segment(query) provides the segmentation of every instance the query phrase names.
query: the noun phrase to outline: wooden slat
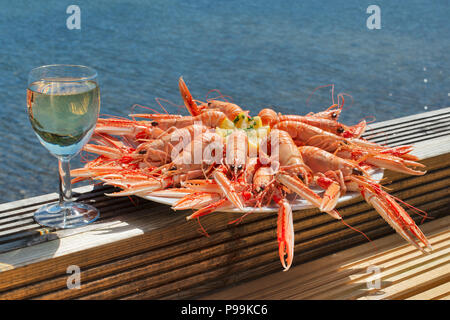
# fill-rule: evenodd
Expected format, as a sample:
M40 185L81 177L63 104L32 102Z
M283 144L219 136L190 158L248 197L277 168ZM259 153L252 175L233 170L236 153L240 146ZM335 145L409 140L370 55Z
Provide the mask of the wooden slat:
M371 124L370 125L366 132L377 131L375 130L381 131L379 130L387 131L391 128L393 128L407 124L413 126L411 125L416 125L422 123L431 119L438 119L450 115L450 107L446 107L448 108L443 108L436 110L424 113L413 115L397 118L390 120L385 121Z
M405 300L437 300L441 298L442 297L443 298L449 295L450 295L450 281L447 282L441 285L433 287L425 291L418 293L415 295L409 297Z
M415 122L406 122L408 123L401 122L387 128L390 131L384 131L387 129L385 127L371 128L367 129L366 134L366 138L373 140L383 137L387 137L388 138L392 136L396 137L399 134L414 132L418 130L418 129L438 127L448 127L450 119L450 112L445 114L439 114L435 116L427 117L417 120L415 120L419 122L414 126ZM426 134L426 132L423 133Z
M405 245L394 235L375 240L372 244L368 243L292 268L289 273L280 272L246 283L212 293L201 297L207 299L377 299L421 298L420 292L426 293L434 288L439 288L432 292L433 297L437 297L446 293L450 279L450 229L450 217L445 217L422 226L434 248L433 254L423 255L410 245ZM367 282L371 282L378 278L381 280L381 289L368 289ZM373 272L368 272L368 266L377 266L382 271L375 278ZM378 253L373 249L374 245L378 248Z
M218 213L202 218L202 225L208 230L209 238L201 234L197 223L185 221L186 212L174 213L166 206L133 197L134 206L128 198L107 198L103 194L107 188L84 187L78 190L80 198L97 206L101 211L101 219L92 225L82 228L55 231L39 227L30 221L31 214L39 205L57 200L56 194L0 205L0 271L0 298L7 299L31 298L42 299L80 298L84 299L191 298L225 285L271 273L281 269L277 251L276 232L276 216L272 214L249 215L239 226L226 224L240 215L229 213ZM415 153L427 167L428 172L425 176L413 177L386 171L386 182L391 181L392 194L428 212L433 217L445 216L450 205L449 189L450 183L450 139L449 135L431 140L425 133L411 137L410 141L427 138L426 142L417 143ZM294 223L296 247L294 266L367 241L364 237L315 209L294 212ZM340 205L338 209L345 221L375 239L394 231L359 197ZM450 107L440 113L436 111L383 123L374 124L368 134L382 131L387 141L396 141L403 125L411 124L419 128L426 128L433 121L445 124ZM66 267L73 264L78 265L82 271L82 286L80 290L67 290L66 285ZM416 222L422 218L415 215Z
M393 146L415 143L428 140L435 138L447 136L450 134L450 108L447 108L424 114L420 119L416 116L409 116L380 123L377 123L370 125L364 136L372 141Z

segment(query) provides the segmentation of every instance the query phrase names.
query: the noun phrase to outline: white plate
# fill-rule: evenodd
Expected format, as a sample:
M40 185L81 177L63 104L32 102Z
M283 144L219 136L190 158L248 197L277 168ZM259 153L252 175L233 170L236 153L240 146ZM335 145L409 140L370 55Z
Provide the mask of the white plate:
M229 209L218 210L217 212L244 212L263 213L278 212L278 206L274 204L274 205L259 208L251 207L245 207L242 211L237 208ZM295 198L296 199L291 199L290 203L293 211L308 209L314 207L310 203L303 199ZM150 196L139 196L145 199L159 203L168 205L172 206L175 202L179 200L178 198L173 198ZM358 192L348 192L338 200L338 203L344 202L357 197L361 194ZM384 169L375 169L370 172L372 179L379 181L383 178ZM315 192L319 194L325 192L321 189L310 188Z

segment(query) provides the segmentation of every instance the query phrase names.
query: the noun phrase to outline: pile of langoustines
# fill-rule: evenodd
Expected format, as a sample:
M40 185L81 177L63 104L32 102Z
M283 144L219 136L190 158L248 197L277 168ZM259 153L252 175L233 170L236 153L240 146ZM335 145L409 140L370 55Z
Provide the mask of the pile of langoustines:
M187 219L197 218L215 211L233 208L253 208L274 204L278 205L277 233L280 259L285 270L291 266L294 252L294 235L291 203L292 194L303 199L336 219L341 218L335 207L340 197L347 191L359 191L364 198L402 237L422 251L431 250L430 244L415 223L394 197L390 196L370 174L375 168L384 168L414 175L421 175L426 172L416 169L423 167L411 153L412 146L386 147L360 138L366 127L365 120L354 126L347 126L338 122L343 103L334 104L323 112L300 115L284 115L267 108L260 111L258 116L251 117L247 111L223 97L202 102L193 99L184 81L180 77L179 84L180 92L190 116L167 114L132 114L130 119L113 118L99 119L90 144L83 149L99 155L96 159L88 162L84 168L71 170L75 182L87 179L94 179L123 189L108 196L150 195L177 199L172 207L176 210L194 209ZM312 192L311 187L324 189L322 193Z

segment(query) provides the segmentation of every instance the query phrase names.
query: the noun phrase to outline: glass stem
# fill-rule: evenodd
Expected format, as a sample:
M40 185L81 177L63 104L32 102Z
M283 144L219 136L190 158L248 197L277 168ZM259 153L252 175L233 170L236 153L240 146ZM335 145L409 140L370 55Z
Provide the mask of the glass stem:
M70 166L69 159L65 158L58 158L59 165L60 187L60 191L59 202L61 206L64 202L72 201L71 176L70 178Z

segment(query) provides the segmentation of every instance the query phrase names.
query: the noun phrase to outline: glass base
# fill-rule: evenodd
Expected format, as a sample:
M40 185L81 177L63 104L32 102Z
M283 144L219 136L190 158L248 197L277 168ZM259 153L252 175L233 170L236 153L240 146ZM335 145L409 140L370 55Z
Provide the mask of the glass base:
M58 203L44 205L35 212L34 217L35 221L42 226L64 229L80 227L84 226L96 220L99 216L99 211L93 206L81 203L73 202L65 202L62 206Z

